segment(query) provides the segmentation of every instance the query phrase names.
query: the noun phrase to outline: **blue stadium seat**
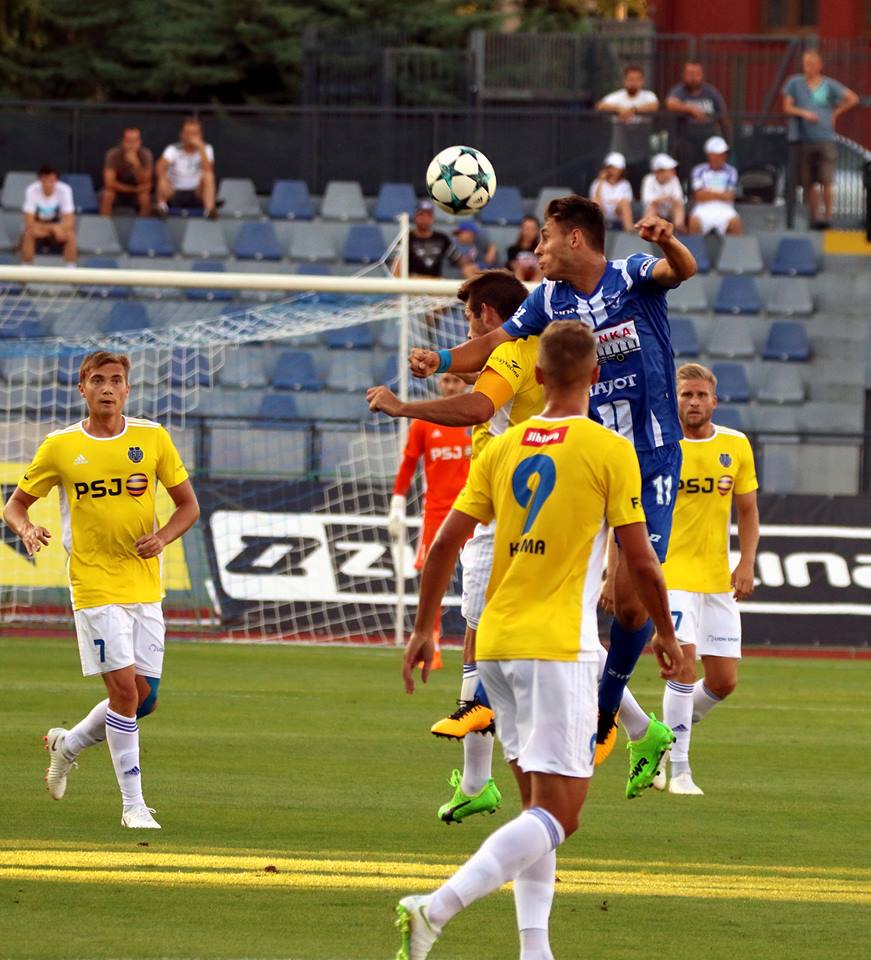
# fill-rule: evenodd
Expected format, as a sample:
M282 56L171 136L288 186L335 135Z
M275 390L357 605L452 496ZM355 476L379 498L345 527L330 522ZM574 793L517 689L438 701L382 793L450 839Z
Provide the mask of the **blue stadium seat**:
M342 255L343 260L348 263L359 263L364 264L373 263L381 259L386 251L383 234L378 226L363 224L355 224L350 229L344 244Z
M155 218L145 218L137 217L134 221L127 246L128 253L132 256L161 257L173 257L176 252L167 224L162 220Z
M751 399L751 391L747 371L743 364L732 362L713 363L712 370L718 381L717 393L718 399L728 403L746 403Z
M327 330L324 340L326 346L332 349L371 349L374 343L374 336L371 324L362 324L353 326Z
M109 333L132 332L150 327L150 320L148 312L144 304L136 301L117 301L111 308L104 327L104 332Z
M489 225L517 225L522 221L523 215L522 197L520 191L517 187L499 185L493 197L481 211L479 217L482 224Z
M98 212L98 202L97 197L90 174L78 173L69 173L60 178L72 188L76 213L83 214L93 214Z
M81 294L89 298L101 298L126 299L131 296L131 288L124 286L92 285L83 285L78 289ZM118 269L118 262L114 258L100 257L90 257L82 263L83 268L106 269Z
M723 277L715 298L714 308L715 312L722 313L754 315L760 313L763 308L763 302L754 277L747 275L730 275Z
M58 358L57 375L58 383L65 386L76 386L79 382L79 373L82 361L86 355L87 351L73 349L69 349L62 352Z
M175 348L171 356L170 367L171 384L175 387L209 386L211 381L208 357L204 353L179 348Z
M791 361L809 361L811 354L811 348L807 332L803 324L792 321L776 321L771 325L763 352L763 359L768 360Z
M745 427L740 409L730 407L718 406L715 410L712 419L715 425L718 425L743 432L746 428Z
M810 240L805 237L784 237L779 243L769 271L775 275L798 276L813 276L817 274L819 268L817 258Z
M233 253L237 258L245 260L265 260L276 261L282 259L282 251L274 227L269 221L264 222L246 222L241 225L233 243Z
M699 356L701 349L694 320L689 317L674 316L670 318L672 346L676 357L682 358Z
M389 222L397 219L401 213L414 214L417 204L417 199L412 185L408 183L396 183L386 182L381 185L378 196L374 213L375 219L380 222Z
M38 317L30 315L16 315L10 312L0 316L0 339L8 340L13 339L31 339L44 337L46 333L41 321Z
M273 426L277 428L289 428L290 424L283 423L282 421L298 419L298 409L292 395L287 393L267 394L262 398L257 414L258 417L265 421L273 421Z
M698 235L687 234L680 237L682 243L688 248L695 258L697 263L699 274L705 274L711 271L711 265L704 236Z
M338 351L332 355L329 369L326 380L326 385L329 390L340 392L346 391L360 393L373 384L372 363L372 354L368 351L358 351Z
M331 265L327 263L319 261L303 262L297 264L295 270L296 274L306 276L330 276L334 273Z
M306 351L291 350L280 353L272 379L272 384L277 389L297 391L317 391L322 389L323 382L317 371L313 356Z
M234 291L230 290L213 288L186 288L184 292L186 299L197 301L232 301L234 297ZM223 273L227 271L225 265L222 261L205 260L193 262L191 268L193 272L216 273Z
M268 207L268 215L274 219L311 220L314 216L314 208L307 185L303 180L276 180L273 185Z

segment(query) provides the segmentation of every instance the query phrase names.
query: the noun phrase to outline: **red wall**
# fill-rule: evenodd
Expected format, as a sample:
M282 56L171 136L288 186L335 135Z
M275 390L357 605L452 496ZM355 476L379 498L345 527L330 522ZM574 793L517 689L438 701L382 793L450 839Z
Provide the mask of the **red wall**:
M659 31L664 33L717 34L756 34L762 32L762 0L730 0L726 2L703 3L698 0L651 0L648 10ZM821 1L819 5L820 12L819 37L847 38L860 36L868 32L864 21L863 0L838 0L831 2Z

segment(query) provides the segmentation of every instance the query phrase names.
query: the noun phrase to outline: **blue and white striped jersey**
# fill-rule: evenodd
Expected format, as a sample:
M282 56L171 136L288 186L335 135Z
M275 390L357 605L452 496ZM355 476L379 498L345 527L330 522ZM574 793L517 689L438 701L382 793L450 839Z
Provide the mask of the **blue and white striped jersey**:
M544 281L502 327L514 338L539 334L553 320L576 319L591 327L596 335L600 374L598 382L591 387L590 417L628 438L638 451L650 450L681 441L682 433L677 412L674 356L671 344L666 298L667 290L653 279L652 272L658 258L639 253L624 260L609 261L597 289L587 297L565 281Z

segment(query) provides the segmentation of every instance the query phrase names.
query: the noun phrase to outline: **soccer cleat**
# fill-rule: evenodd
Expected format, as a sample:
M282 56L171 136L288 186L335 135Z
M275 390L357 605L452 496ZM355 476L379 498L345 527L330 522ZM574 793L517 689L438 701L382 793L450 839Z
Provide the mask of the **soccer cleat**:
M652 782L652 786L655 790L662 791L666 789L667 782L666 767L665 759L661 763L658 771Z
M161 829L161 826L152 816L155 810L144 805L138 805L126 809L122 812L121 825L128 828L135 829Z
M396 960L425 960L442 932L429 921L426 911L432 896L408 896L399 901L395 909L397 916L395 924L400 931L402 940L400 948L396 955Z
M655 718L651 712L649 725L644 737L636 741L629 741L627 748L630 753L630 770L626 788L626 799L636 798L645 789L651 786L665 754L675 740L675 736L668 726Z
M494 813L500 808L502 799L501 794L492 778L488 780L482 790L472 796L467 796L461 789L462 776L459 770L455 769L452 773L449 782L455 789L452 799L438 809L438 818L447 823L459 822L468 817L478 813Z
M668 785L669 793L681 795L703 796L704 792L692 781L691 771L685 771L672 777Z
M610 755L616 743L619 711L615 714L603 713L600 710L595 750L594 768L600 766Z
M64 796L67 784L67 776L71 768L79 766L72 760L68 760L63 751L63 745L68 733L67 729L61 727L51 728L43 738L46 750L50 752L50 764L46 771L45 781L48 792L53 799L59 800Z
M469 733L473 732L482 734L495 732L495 714L490 708L483 705L479 699L475 698L469 701L458 700L459 709L450 715L436 722L431 728L431 733L438 737L461 740Z

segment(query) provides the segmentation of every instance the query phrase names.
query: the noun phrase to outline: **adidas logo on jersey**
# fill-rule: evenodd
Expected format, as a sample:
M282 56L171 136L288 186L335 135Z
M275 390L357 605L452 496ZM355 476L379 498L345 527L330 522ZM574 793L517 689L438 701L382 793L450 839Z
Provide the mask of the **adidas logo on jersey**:
M88 464L88 460L80 453L73 462L74 465L84 465Z

